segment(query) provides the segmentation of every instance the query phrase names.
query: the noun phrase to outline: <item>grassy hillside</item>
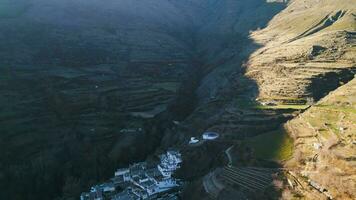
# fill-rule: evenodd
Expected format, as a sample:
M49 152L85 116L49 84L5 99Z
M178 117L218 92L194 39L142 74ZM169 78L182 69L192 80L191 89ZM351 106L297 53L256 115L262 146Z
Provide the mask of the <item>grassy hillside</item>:
M339 199L353 199L356 195L354 190L356 182L355 167L354 169L355 151L354 146L356 138L356 78L345 85L332 92L297 118L292 120L286 124L286 128L294 139L295 149L294 158L288 162L286 166L292 168L298 176L304 177L304 180L310 180L327 189L332 196ZM316 192L311 189L309 190L302 190L304 195L309 199ZM319 198L323 198L322 194Z
M284 130L278 130L266 133L250 138L246 140L246 144L250 147L252 147L257 158L262 159L280 161L286 160L290 158L292 156L293 152L293 141Z
M251 38L257 43L264 46L252 54L247 64L247 75L257 82L259 86L259 98L277 100L289 98L292 99L305 99L312 98L316 101L324 96L330 91L334 90L344 82L351 80L355 71L355 66L356 48L354 44L356 40L355 32L356 30L356 7L353 0L341 0L337 2L329 0L322 1L302 0L295 0L290 2L289 6L273 18L265 29L256 31L251 34Z

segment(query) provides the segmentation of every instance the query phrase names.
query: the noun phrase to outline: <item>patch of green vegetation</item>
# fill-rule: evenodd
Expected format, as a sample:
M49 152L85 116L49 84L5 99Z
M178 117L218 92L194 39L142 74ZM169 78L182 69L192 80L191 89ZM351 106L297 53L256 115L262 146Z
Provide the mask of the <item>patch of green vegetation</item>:
M347 119L353 121L351 120L355 118L356 110L351 106L343 106L333 105L317 104L319 105L315 105L315 109L318 109L317 115L311 119L309 119L310 124L313 126L318 127L322 127L326 129L326 135L323 131L322 133L324 137L328 137L331 134L336 134L338 137L341 134L339 122L341 120L340 115L343 112L342 116Z
M262 105L255 101L252 101L246 98L237 98L235 104L236 107L243 108L251 109L266 110L275 110L284 109L289 110L287 109L294 110L304 110L310 107L310 105L304 104L287 104L279 103L275 105ZM297 99L292 99L295 100L299 100Z
M287 160L288 159L292 156L293 152L293 142L291 138L282 130L279 130L267 133L250 138L245 141L247 145L253 148L255 153L255 156L260 159L274 160L279 161Z
M310 107L308 106L310 105L305 105L289 104L291 105L285 104L279 104L277 105L269 105L271 106L265 105L256 105L255 108L258 109L266 110L267 109L285 109L300 110L304 110Z

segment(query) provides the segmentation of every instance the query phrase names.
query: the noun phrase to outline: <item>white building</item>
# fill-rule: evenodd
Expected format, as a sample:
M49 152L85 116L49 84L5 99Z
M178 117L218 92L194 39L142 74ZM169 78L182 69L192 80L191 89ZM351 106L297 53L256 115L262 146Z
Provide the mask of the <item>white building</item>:
M167 177L171 177L172 173L178 169L179 167L180 169L180 163L182 162L181 155L179 152L173 151L168 151L167 153L160 156L161 160L161 162L158 166L159 171L161 172L163 176Z
M110 192L114 192L116 189L114 184L112 183L105 183L101 185L101 187L104 193Z
M189 143L190 144L195 144L199 142L199 139L195 138L196 137L191 137Z
M219 136L219 134L215 132L205 132L204 134L203 132L202 138L205 140L214 140L218 138Z
M148 164L145 162L136 163L126 168L119 169L115 172L115 176L112 180L112 182L102 184L92 187L90 193L83 193L81 196L81 200L105 200L104 196L107 194L111 195L115 199L125 198L130 195L136 197L132 199L148 199L153 195L165 192L177 187L180 186L177 180L172 177L172 174L179 168L182 161L181 154L176 151L168 151L167 153L160 156L160 163L153 167L148 167ZM120 187L126 188L124 192L120 192L115 195L115 184ZM120 194L125 192L125 194Z

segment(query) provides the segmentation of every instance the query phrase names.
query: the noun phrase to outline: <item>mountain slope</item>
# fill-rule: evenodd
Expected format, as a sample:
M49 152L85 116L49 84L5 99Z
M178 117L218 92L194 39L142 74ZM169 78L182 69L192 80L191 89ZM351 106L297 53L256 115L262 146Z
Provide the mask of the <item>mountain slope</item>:
M293 198L320 199L332 198L339 199L354 199L355 179L354 146L356 126L355 101L356 45L356 7L353 1L346 0L338 1L303 1L295 0L290 2L287 8L273 18L266 28L252 33L250 37L263 46L251 55L246 65L247 71L246 75L256 81L259 89L258 100L267 102L271 101L280 104L312 104L315 100L317 103L305 112L289 122L285 124L286 133L291 135L294 139L294 157L283 164L293 176L288 175L290 180L297 180L291 189ZM281 196L286 199L292 198L288 188ZM320 192L321 187L324 192Z
M355 156L355 150L356 134L355 136L356 125L355 121L356 117L356 78L345 85L332 92L322 99L316 104L299 116L286 124L286 129L294 139L295 147L294 158L285 164L302 180L313 182L327 190L330 195L336 199L353 199L356 195L354 189L356 185ZM320 193L314 188L306 188L302 189L300 185L294 189L300 192L310 200L316 196L319 198L325 198L325 194Z
M288 7L276 16L269 23L268 27L262 30L254 32L251 36L256 42L262 44L262 48L252 54L247 65L247 75L257 81L259 88L259 97L262 99L267 99L279 101L302 101L309 97L317 100L324 96L330 91L337 88L340 82L346 82L352 79L355 72L356 37L355 33L356 27L355 9L354 2L349 0L336 1L305 1L295 0L290 2Z
M52 1L42 0L17 1L0 0L0 104L0 152L0 184L6 192L0 192L0 199L36 199L75 198L93 182L111 176L112 172L117 166L143 159L155 149L159 140L159 133L151 137L150 132L145 130L147 122L160 113L175 99L178 90L193 72L196 65L190 44L192 32L201 21L200 13L205 16L209 6L208 2L202 7L184 5L179 2L159 1L121 0L117 1L77 0ZM195 13L193 18L190 13Z
M298 115L305 116L309 111L309 106L320 100L331 92L353 79L356 72L356 20L355 16L356 8L354 2L349 0L333 1L291 0L285 9L273 17L266 27L259 30L251 30L249 36L252 42L245 43L239 55L245 61L242 65L244 70L236 70L240 65L238 61L233 59L221 64L203 79L198 90L198 95L206 94L210 92L211 96L201 101L198 108L182 123L184 127L180 130L168 133L163 141L170 140L183 143L192 136L199 137L199 133L205 130L212 130L220 133L219 147L226 152L225 146L240 149L229 153L229 165L243 166L270 167L270 163L265 163L266 159L278 164L276 168L281 169L282 185L276 179L275 186L258 193L247 191L235 184L231 184L219 167L215 167L201 181L201 185L224 185L223 189L209 189L199 188L207 194L204 198L230 199L229 194L234 194L242 199L247 198L257 199L278 198L289 199L294 198L309 199L328 198L324 194L308 188L310 183L304 182L301 188L296 188L290 194L288 179L293 182L293 176L299 178L300 173L305 169L304 164L296 163L294 159L310 160L306 152L299 153L303 148L299 149L299 139L295 140L294 153L291 152L289 139L282 134L289 134L295 138L305 134L303 127L309 127L305 121L297 126ZM346 139L347 147L338 146L338 152L328 152L332 155L328 158L320 158L331 170L325 174L324 184L334 176L335 171L339 170L337 183L331 183L323 185L329 191L328 195L338 198L353 198L354 178L347 175L354 175L352 158L353 148L352 140L355 130L355 121L353 115L346 118L349 128L344 129L349 131L341 140ZM353 98L354 94L353 89L339 89L349 98ZM309 172L321 178L324 171L321 167ZM342 151L347 161L337 158L334 164L331 160L339 156ZM345 112L343 107L335 106L336 114ZM219 81L219 70L223 72L224 81ZM313 142L309 141L304 144L309 148L313 148ZM281 127L287 120L294 118L285 128ZM351 81L345 88L352 88L355 81ZM317 117L330 116L321 111ZM219 92L214 92L212 85L219 88ZM310 108L311 112L318 108L319 103L314 107ZM323 118L319 120L328 123L328 119ZM280 144L273 142L267 143L272 140L278 140ZM342 180L348 181L345 185L341 184ZM207 161L204 166L213 164ZM210 181L216 176L218 180ZM219 163L220 167L227 163ZM189 174L188 166L185 173ZM251 183L258 185L259 181ZM333 138L326 139L323 143ZM341 168L337 169L339 163Z
M239 60L239 54L232 56L228 51L241 49L240 41L246 41L249 30L266 23L282 6L278 5L268 5L262 0L244 1L226 0L222 1L210 0L147 0L109 0L104 2L97 0L14 0L0 0L0 92L0 111L0 151L5 153L0 154L0 185L6 192L0 192L1 199L54 199L58 197L69 199L76 197L93 183L111 176L113 170L117 167L144 159L160 147L161 138L165 129L171 126L172 119L182 119L193 109L196 95L196 88L205 75L227 60ZM235 34L235 29L227 30L228 26L241 25L251 15L249 26L238 28L240 34ZM250 11L255 9L265 12L266 16L261 17ZM226 78L220 75L207 89ZM211 92L202 92L201 99L208 99ZM171 117L165 117L166 110L175 110ZM237 42L231 45L232 40Z
M353 0L292 0L286 5L285 1L245 0L109 0L104 2L96 0L16 0L0 0L0 104L0 152L0 185L3 189L0 199L74 199L90 186L111 176L115 168L139 161L172 147L181 150L185 160L178 176L190 182L182 195L187 199L205 199L209 198L230 199L237 197L253 199L284 198L288 200L286 187L269 187L259 192L247 190L222 178L223 192L215 189L213 196L202 187L205 180L213 182L231 172L241 175L234 167L273 167L277 169L288 169L299 177L303 170L307 176L327 188L332 196L343 198L353 198L352 184L341 188L330 181L325 183L307 172L325 172L328 178L336 174L341 181L347 179L341 176L356 174L350 168L353 162L351 142L354 136L353 97L354 78L356 58L356 8ZM311 169L303 160L316 153L311 147L316 141L310 140L298 145L303 132L318 135L308 124L312 124L313 115L320 115L327 124L316 122L316 126L328 135L320 139L325 152L317 162L334 165L334 161L340 164L338 169L326 170L318 165ZM199 138L206 130L220 132L219 140L193 146L187 144L191 136ZM285 127L296 140L294 158L287 162L292 152L291 141L280 126L291 119ZM341 129L346 135L336 139L340 144L329 146L329 140L334 140L333 132ZM337 92L301 114L313 104L344 84L340 91L345 98ZM292 192L310 198L316 191L303 188ZM343 118L334 119L329 110ZM262 174L270 180L271 174ZM324 198L323 193L316 196Z

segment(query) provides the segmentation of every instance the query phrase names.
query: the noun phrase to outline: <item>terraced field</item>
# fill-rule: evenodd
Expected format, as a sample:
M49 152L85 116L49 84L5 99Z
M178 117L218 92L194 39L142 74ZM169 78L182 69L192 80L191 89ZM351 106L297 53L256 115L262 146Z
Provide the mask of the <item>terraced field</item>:
M249 167L241 167L225 166L227 167L219 168L204 177L203 182L204 187L205 191L209 194L211 199L215 199L224 198L225 193L235 191L236 196L242 199L246 199L248 197L243 194L243 191L248 192L244 194L248 194L249 192L262 193L269 188L272 184L273 178L279 171L278 169L267 168Z
M283 165L297 174L313 180L327 188L333 196L352 199L356 194L349 188L354 188L353 152L354 134L354 85L355 65L356 45L355 9L353 0L322 0L292 0L287 4L280 1L270 2L258 0L169 0L146 1L136 0L95 1L77 0L48 1L42 0L15 1L0 0L0 151L0 175L1 199L47 199L70 199L76 197L93 183L111 176L115 168L149 157L158 152L171 148L184 149L185 158L192 158L180 173L195 183L189 192L202 187L213 199L252 198L262 199L275 198L292 199L284 196L283 190L295 186L285 181L272 186L274 169L263 169L264 165ZM194 146L187 144L191 137L200 138L204 131L214 131L220 133L217 141L206 141ZM225 166L225 149L232 146L237 151L231 151L232 166ZM310 197L308 191L297 188L293 194L295 198ZM292 119L285 128L293 135L294 143L281 131L281 125ZM333 99L321 99L340 86L345 95L337 92ZM334 177L344 187L339 189L330 177ZM335 163L336 169L327 168ZM22 2L23 8L15 3ZM265 191L277 192L271 195ZM293 151L293 159L288 160Z
M250 37L255 43L259 48L251 53L243 65L246 71L243 79L238 73L232 74L227 82L231 85L225 87L219 95L212 95L210 102L205 105L201 105L188 119L194 126L193 132L200 132L204 130L211 130L221 133L222 141L233 144L236 149L242 142L252 149L239 149L240 152L231 151L229 156L238 160L240 165L262 165L267 163L250 161L254 158L278 161L293 173L298 174L298 180L309 180L298 186L292 192L287 188L296 186L293 181L295 177L282 181L278 187L281 192L278 198L287 199L298 198L317 199L328 198L327 194L339 198L351 199L356 195L349 189L354 187L354 171L351 166L354 159L351 155L350 145L354 134L348 131L354 130L353 110L350 98L353 94L349 81L353 80L356 73L355 62L356 48L355 9L354 2L350 0L342 0L337 3L331 0L317 1L294 0L289 2L288 6L268 23L267 27L251 32ZM324 97L332 94L339 86L341 90L338 97L345 96L342 100L335 100L325 105ZM216 199L216 193L223 193L211 184L212 197ZM279 126L291 119L285 131ZM232 179L234 171L225 176L230 178L230 182L237 181ZM326 192L320 192L315 186L326 188ZM205 127L196 128L196 124L206 123ZM302 187L313 187L312 192ZM245 152L251 152L255 153L255 157ZM292 141L286 134L292 134ZM347 185L344 176L349 177Z
M168 106L175 100L183 82L194 76L194 69L199 67L195 61L190 39L195 26L192 22L200 23L200 15L191 20L190 14L196 7L187 7L184 12L180 12L182 3L175 5L167 1L156 2L128 1L112 1L103 3L98 1L47 1L43 0L15 1L0 0L0 105L0 131L1 159L0 170L6 174L0 178L0 186L8 188L6 193L0 193L0 199L18 199L54 199L60 196L66 199L76 197L92 183L106 177L110 177L117 166L130 163L137 159L142 160L158 147L161 132L157 129L150 134L151 129L145 129L153 118L166 111ZM82 181L74 181L77 189L72 188L70 192L63 192L66 182L74 179ZM30 3L31 7L20 8ZM125 130L140 130L132 132Z
M262 191L266 189L272 182L272 173L276 171L275 169L253 168L241 168L229 167L225 167L222 176L228 184L237 185L242 188L245 189L253 191Z
M356 78L347 84L339 88L327 96L306 112L286 124L286 128L295 140L295 155L299 154L285 165L294 167L297 175L314 182L327 189L330 194L335 198L350 199L355 195L352 188L355 185L354 154L353 144L355 140L355 126L354 119L356 118L355 105ZM304 190L303 193L309 197L315 195L313 191ZM339 187L341 183L344 187ZM331 168L326 166L334 166Z

